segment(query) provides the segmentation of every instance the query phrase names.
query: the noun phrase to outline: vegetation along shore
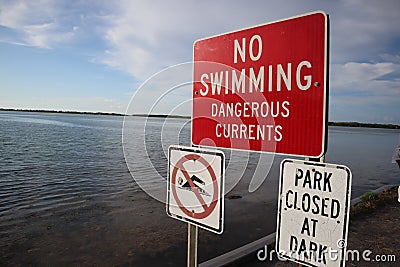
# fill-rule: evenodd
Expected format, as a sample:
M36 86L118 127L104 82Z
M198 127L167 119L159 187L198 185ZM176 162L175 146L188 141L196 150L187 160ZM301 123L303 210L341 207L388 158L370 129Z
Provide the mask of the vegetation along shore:
M0 108L0 111L25 112L31 112L54 113L76 114L93 115L97 115L120 116L124 116L126 115L121 113L105 112L94 112L74 111L52 110L24 109L20 109ZM386 124L372 123L350 122L329 122L328 125L331 126L355 127L376 128L396 129L400 129L400 125L394 124ZM175 115L161 114L132 114L131 116L143 117L174 118L190 118L190 116Z

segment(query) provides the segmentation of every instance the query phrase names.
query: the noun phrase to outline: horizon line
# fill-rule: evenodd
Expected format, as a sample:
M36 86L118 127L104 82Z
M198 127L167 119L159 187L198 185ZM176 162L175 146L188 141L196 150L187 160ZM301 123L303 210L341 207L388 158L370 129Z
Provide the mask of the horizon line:
M192 117L187 115L169 114L128 114L113 112L103 112L83 111L61 110L34 109L28 109L4 108L0 108L0 111L25 112L59 113L70 114L95 115L123 116L151 117L168 118L190 118ZM351 121L328 121L328 126L358 127L379 128L400 129L400 125L391 123L370 123Z

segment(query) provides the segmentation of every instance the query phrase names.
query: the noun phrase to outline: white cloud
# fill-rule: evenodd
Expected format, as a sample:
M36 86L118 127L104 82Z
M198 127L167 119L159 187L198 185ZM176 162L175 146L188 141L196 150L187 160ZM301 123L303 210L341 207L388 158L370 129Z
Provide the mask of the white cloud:
M331 67L332 68L331 85L334 90L367 90L370 83L384 83L390 81L384 78L387 75L394 73L398 74L400 71L400 65L391 62L371 63L365 63L349 62L344 64L332 64ZM398 84L398 81L392 80L396 84Z
M182 9L178 7L176 2L160 2L156 3L147 1L140 2L124 1L120 1L115 15L107 18L110 27L104 30L104 38L111 47L105 53L103 58L97 59L101 62L129 73L136 78L142 81L163 68L176 63L189 60L191 59L186 57L191 54L191 41L187 42L194 35L187 32L185 24L180 22L188 22L193 26L197 24L195 21L191 22L188 14L191 14L190 8L186 2L180 3L188 9ZM182 14L177 10L183 10Z
M398 10L400 10L400 1L396 0L377 1L373 0L363 1L356 0L330 1L260 1L244 2L220 1L216 2L196 1L133 1L125 0L110 2L105 1L85 2L55 1L51 0L21 1L0 0L0 25L12 30L17 34L13 37L0 35L2 41L48 48L60 43L64 43L93 34L105 41L108 47L102 51L95 51L96 57L93 61L100 62L128 73L140 80L144 80L156 72L171 65L192 60L192 44L196 39L267 22L319 9L325 10L331 17L331 61L335 63L378 61L379 55L398 53L396 46L400 33Z
M12 35L3 34L5 35L0 34L0 41L13 44L28 46L33 46L43 48L51 48L56 44L66 42L70 42L75 36L79 29L78 25L73 25L74 19L74 15L66 8L63 1L44 0L30 1L6 1L0 1L0 25L10 31Z
M335 2L323 1L304 1L300 2L276 1L235 2L229 1L210 2L194 1L145 1L141 2L133 1L119 1L113 8L113 15L107 17L108 27L104 29L103 37L110 47L102 57L96 60L129 73L139 80L144 80L156 72L168 66L191 60L192 56L192 44L196 39L255 25L320 9L324 10L330 15L331 25L331 61L335 63L380 61L380 55L398 53L394 46L400 35L400 17L397 12L400 8L399 0L389 1L369 1L348 0Z
M66 32L58 32L56 23L45 23L47 24L33 25L28 25L23 27L25 44L30 46L34 46L44 48L51 48L52 44L63 42L72 39L74 35L74 31Z
M391 62L371 63L364 63L351 62L344 64L332 64L330 94L331 98L330 103L330 109L333 121L344 121L349 120L350 116L354 120L369 122L381 122L400 123L400 115L398 108L400 101L400 64L396 64Z
M153 74L168 66L192 60L192 44L197 39L262 23L281 18L278 14L291 16L296 14L291 7L285 7L275 0L269 5L262 1L253 2L253 4L227 1L217 2L191 1L119 1L113 11L113 16L106 17L109 27L104 30L103 38L110 46L103 56L96 60L129 73L136 78L143 81ZM312 10L302 7L308 11Z

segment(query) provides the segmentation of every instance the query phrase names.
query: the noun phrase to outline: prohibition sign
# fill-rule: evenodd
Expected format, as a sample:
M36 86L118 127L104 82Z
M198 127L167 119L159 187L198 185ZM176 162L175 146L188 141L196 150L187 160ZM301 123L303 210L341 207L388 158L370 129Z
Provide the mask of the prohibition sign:
M195 154L188 154L181 158L176 164L173 170L171 179L172 187L172 192L175 199L179 207L186 215L195 219L203 219L210 215L215 208L217 204L218 200L218 185L216 176L214 171L212 167L204 158L199 155ZM207 205L204 200L196 186L194 184L188 173L182 164L190 160L199 161L207 170L211 177L213 186L213 197L210 205ZM199 202L203 208L202 212L198 213L188 210L182 203L177 194L176 189L176 179L178 170L180 170L189 184L192 190Z
M222 234L224 226L224 200L225 156L223 152L219 150L196 147L191 147L176 145L171 145L168 150L168 164L166 213L172 218L189 223L218 234Z

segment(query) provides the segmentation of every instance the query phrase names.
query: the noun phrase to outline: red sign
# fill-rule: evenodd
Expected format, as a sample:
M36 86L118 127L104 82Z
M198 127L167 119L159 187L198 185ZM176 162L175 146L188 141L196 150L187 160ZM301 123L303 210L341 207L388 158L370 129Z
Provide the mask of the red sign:
M192 141L193 145L239 149L312 157L321 157L325 152L327 117L327 81L328 16L322 12L316 12L305 15L199 40L194 43L194 55Z

